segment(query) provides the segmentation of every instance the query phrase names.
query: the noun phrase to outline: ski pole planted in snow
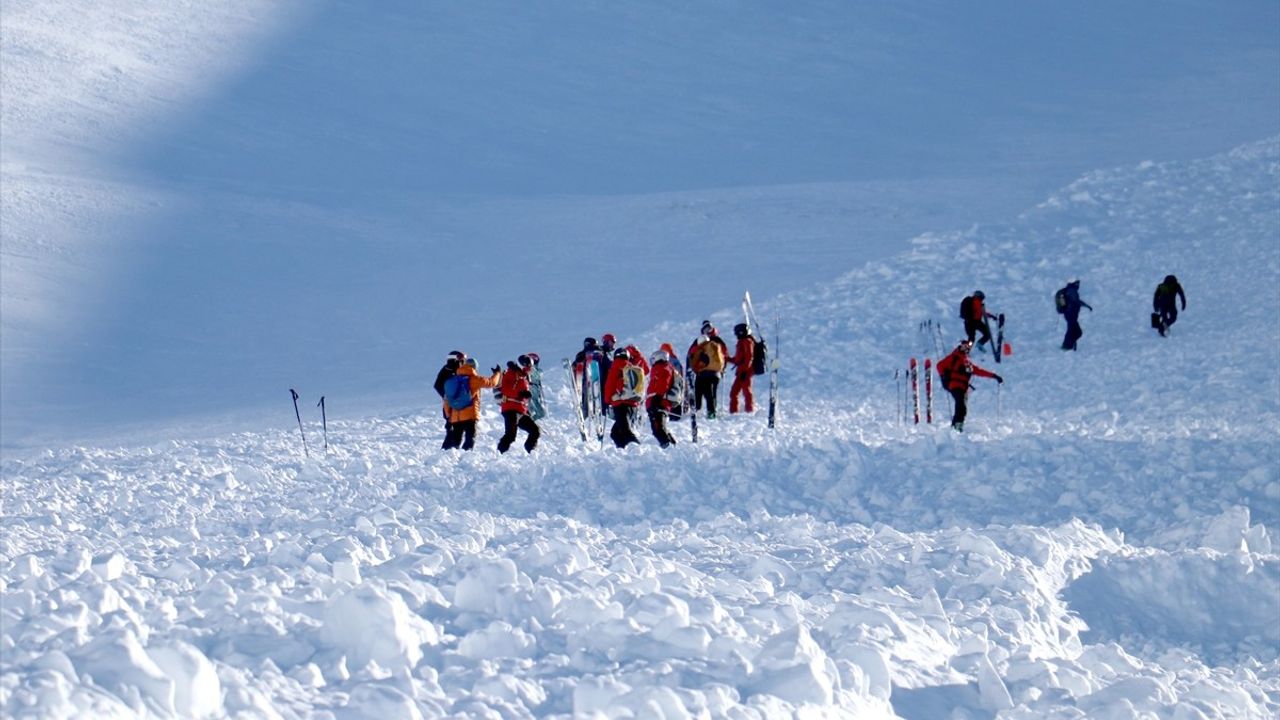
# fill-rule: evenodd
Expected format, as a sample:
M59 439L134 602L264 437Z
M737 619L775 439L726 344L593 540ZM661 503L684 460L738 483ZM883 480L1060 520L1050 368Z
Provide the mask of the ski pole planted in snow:
M306 441L305 434L301 421L297 402L300 396L295 390L291 388L290 392L292 396L296 416L304 448L304 454L309 458L309 452Z
M327 442L327 420L325 406L325 398L323 395L317 405L322 410L322 425L324 441L324 447L326 451L328 447Z
M894 376L896 389L895 390L895 398L896 420L899 424L903 424L903 400L901 382L901 369L895 369Z

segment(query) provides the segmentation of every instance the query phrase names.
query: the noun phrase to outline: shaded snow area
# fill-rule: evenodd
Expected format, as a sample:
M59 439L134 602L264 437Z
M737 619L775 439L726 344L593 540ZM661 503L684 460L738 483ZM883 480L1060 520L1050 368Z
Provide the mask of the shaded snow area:
M313 398L303 398L309 459L294 426L196 439L141 439L121 447L74 446L5 456L2 467L5 527L0 544L0 702L11 717L650 718L1274 718L1280 708L1280 344L1280 138L1200 161L1141 164L1089 174L1008 223L918 237L907 250L806 290L756 299L781 366L781 425L770 432L762 412L701 421L698 445L677 422L678 445L664 452L650 438L624 451L579 441L558 359L575 348L540 348L550 411L534 454L495 452L500 424L488 399L476 451L445 453L435 397L406 413L329 420L326 451ZM916 332L926 319L942 324L947 350L961 334L955 306L976 287L1008 318L1004 386L977 378L965 433L899 423L894 369L935 346ZM1072 275L1089 303L1079 352L1063 353L1051 295ZM1154 284L1172 271L1188 291L1188 306L1166 339L1146 327ZM687 344L700 318L678 318L624 342ZM727 328L737 317L730 297L711 318Z

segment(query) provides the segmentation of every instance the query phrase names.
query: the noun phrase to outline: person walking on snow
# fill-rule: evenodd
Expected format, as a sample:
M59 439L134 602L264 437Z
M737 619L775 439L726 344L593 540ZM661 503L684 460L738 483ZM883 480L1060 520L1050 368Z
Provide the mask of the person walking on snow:
M1185 312L1186 300L1184 290L1174 275L1167 275L1162 282L1156 288L1153 299L1153 310L1157 315L1158 329L1160 336L1166 336L1169 327L1176 322L1178 314L1177 301L1181 300L1181 309Z
M518 357L517 361L521 368L527 372L532 397L529 404L529 416L534 422L546 416L542 379L542 373L540 367L540 356L536 353L531 352Z
M657 350L651 356L651 370L646 388L646 407L652 433L663 449L676 442L669 430L667 422L672 406L672 399L668 397L678 377L678 371L671 363L669 354L663 350Z
M609 403L608 396L604 391L604 380L609 377L612 361L616 348L616 337L611 333L604 333L601 337L600 344L599 369L601 382L600 386L601 396L600 404L601 412L607 417L612 416L612 407Z
M978 350L984 350L987 343L992 342L992 336L988 320L997 317L985 310L985 293L980 290L975 290L973 294L967 298L967 303L962 300L962 311L967 309L967 313L962 313L964 321L964 330L969 341L973 343L976 337L981 334L977 342Z
M631 360L626 348L620 348L615 351L609 374L605 383L605 393L613 410L614 422L610 431L610 436L617 447L623 448L630 444L639 442L631 427L632 414L637 410L643 398L644 388L644 375L642 369Z
M972 363L970 353L973 343L966 338L946 357L937 363L937 370L945 387L953 395L955 408L951 427L961 433L967 413L967 398L971 377L976 376L994 378L998 384L1003 384L1003 378Z
M1077 350L1077 342L1084 333L1079 323L1079 315L1082 307L1087 308L1092 312L1093 308L1079 297L1080 279L1072 279L1055 295L1055 303L1059 312L1065 316L1067 327L1061 349L1073 351Z
M446 405L448 409L448 423L443 448L469 450L473 449L479 414L479 406L483 389L496 387L500 382L502 374L500 367L493 367L490 377L482 377L478 375L475 358L468 358L459 368L455 377L446 382ZM470 392L470 404L465 407L459 407L449 402L449 385L459 381L465 377L465 389Z
M442 406L442 414L445 422L446 442L449 435L450 424L449 419L449 408L445 401L445 384L447 380L455 375L460 367L466 359L466 355L462 351L456 350L449 353L445 363L439 370L433 386L441 400Z
M707 419L716 418L716 401L719 383L725 368L726 359L729 355L726 343L719 338L713 325L708 321L703 321L700 334L687 351L687 365L695 375L695 411L702 409L705 400L707 408Z
M507 362L507 370L502 373L501 384L502 399L500 410L504 423L504 433L497 445L498 452L505 454L516 439L518 429L526 432L524 448L530 454L536 446L540 435L540 428L530 414L530 405L534 395L530 386L529 370L532 366L532 360L526 355L522 355L521 359L530 361L525 367L512 361Z
M733 356L728 359L734 366L734 380L730 392L729 412L733 414L739 412L739 395L742 395L744 411L751 414L754 410L752 384L756 343L748 326L744 323L738 323L734 328L734 333L737 340Z
M606 377L604 361L604 355L601 351L594 337L586 337L583 342L583 349L576 354L573 365L576 387L583 388L583 378L585 373L589 373L594 362L598 374L595 380L602 380ZM581 416L588 419L591 415L591 401L589 396L584 392L579 399L581 406ZM596 412L604 414L603 407ZM603 400L603 388L600 393ZM602 381L599 387L604 388Z

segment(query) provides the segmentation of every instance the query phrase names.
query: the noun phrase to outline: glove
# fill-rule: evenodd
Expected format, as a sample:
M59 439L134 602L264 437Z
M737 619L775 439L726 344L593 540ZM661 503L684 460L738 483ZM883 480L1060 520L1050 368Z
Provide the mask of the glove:
M527 400L532 398L533 394L528 390L524 390L519 393L519 398Z
M496 365L491 368L491 372L496 374L501 372L501 367L497 365Z
M994 377L998 384L1003 384L1004 381L1001 375L996 374Z

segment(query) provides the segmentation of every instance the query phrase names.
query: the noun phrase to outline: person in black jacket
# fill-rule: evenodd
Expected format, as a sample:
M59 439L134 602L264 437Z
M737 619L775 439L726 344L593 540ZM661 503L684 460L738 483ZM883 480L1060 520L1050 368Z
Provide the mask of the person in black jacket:
M1063 299L1059 311L1063 314L1067 324L1067 328L1062 345L1063 350L1076 351L1078 341L1083 334L1083 330L1079 323L1079 316L1082 308L1088 308L1092 313L1093 307L1079 297L1080 279L1071 279L1063 289L1059 291Z
M1168 328L1176 322L1178 314L1178 301L1181 301L1181 309L1185 311L1186 305L1186 297L1183 289L1174 275L1167 275L1162 282L1156 288L1153 299L1153 310L1157 317L1157 328L1161 336L1166 336Z
M444 400L446 381L457 373L458 369L466 359L466 355L462 351L454 350L449 353L445 363L438 372L433 388L441 398L442 412L445 421L446 439L450 434L449 412Z

